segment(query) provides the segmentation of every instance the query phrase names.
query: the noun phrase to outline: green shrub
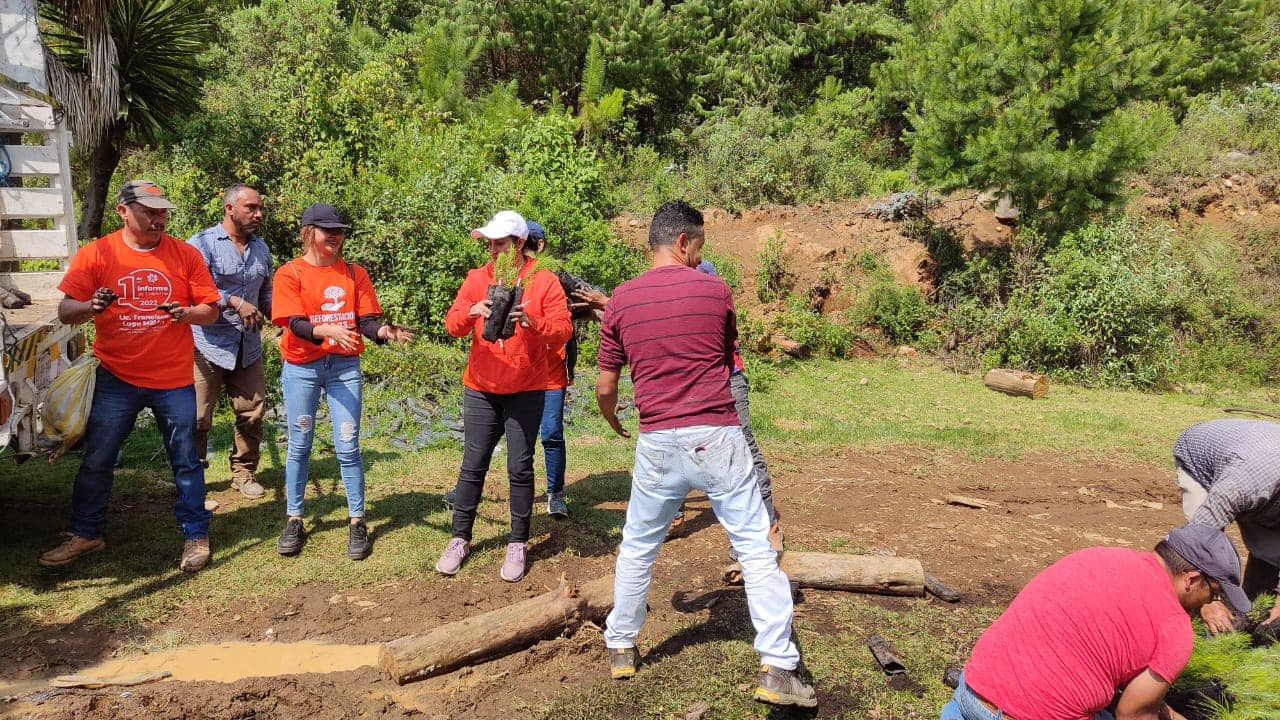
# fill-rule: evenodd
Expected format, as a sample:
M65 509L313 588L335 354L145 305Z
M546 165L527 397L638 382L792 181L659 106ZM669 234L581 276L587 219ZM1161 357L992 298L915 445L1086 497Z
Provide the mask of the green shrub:
M796 279L794 274L790 269L785 253L785 240L779 231L767 240L765 247L760 253L757 274L757 297L760 302L767 303L786 298L792 290Z
M1186 178L1215 177L1225 172L1262 171L1280 166L1280 84L1271 83L1239 89L1225 89L1218 92L1192 98L1186 113L1175 134L1146 165L1145 172L1156 185L1172 189L1182 188ZM1228 160L1225 156L1230 151L1245 153L1244 159Z
M1088 226L1066 236L1037 262L1017 246L1005 257L973 257L944 280L938 292L941 328L954 334L967 353L980 357L986 365L1005 365L1047 372L1082 382L1164 388L1176 381L1210 382L1216 385L1250 385L1274 380L1280 365L1280 339L1276 329L1274 296L1260 286L1256 289L1241 271L1233 241L1202 232L1182 237L1163 225L1125 218L1105 224ZM1044 246L1032 236L1018 241L1021 248Z
M768 203L795 203L851 197L895 188L906 179L904 174L887 172L894 166L891 138L882 131L883 111L866 87L841 92L837 86L827 94L819 96L806 111L790 116L780 115L770 108L754 106L734 110L726 109L702 122L691 132L681 151L689 158L677 185L679 194L701 204L736 208Z
M768 323L772 333L776 332L807 346L816 354L836 358L847 357L860 337L857 331L850 325L839 322L839 316L825 315L810 309L802 298L792 297L788 299L785 311L773 316Z
M723 280L730 289L736 292L740 286L741 264L731 256L703 248L703 259L711 264L719 277Z
M917 287L899 286L891 280L882 280L875 283L860 303L854 314L863 323L868 323L880 329L888 340L895 344L911 344L915 342L920 332L931 317L931 309Z

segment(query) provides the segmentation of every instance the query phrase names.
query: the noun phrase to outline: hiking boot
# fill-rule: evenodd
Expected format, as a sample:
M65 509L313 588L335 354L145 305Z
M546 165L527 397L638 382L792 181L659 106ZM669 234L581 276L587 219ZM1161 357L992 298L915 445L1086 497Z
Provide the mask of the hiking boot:
M347 556L353 560L364 560L371 552L371 543L368 528L363 519L358 519L354 522L349 524L349 534Z
M445 575L455 575L459 570L464 560L469 554L470 545L468 541L456 537L451 539L436 564L434 569Z
M635 675L638 662L638 650L635 646L627 648L609 648L609 660L611 676L614 680L629 679Z
M446 508L451 511L453 510L453 506L456 496L456 490L451 490L442 495L442 501Z
M817 707L817 699L814 689L808 684L793 670L785 670L766 665L762 665L754 698L758 701L781 706L793 705L808 708Z
M67 537L59 546L46 552L39 556L38 563L45 567L58 567L67 565L73 562L83 555L99 551L105 548L105 541L100 538L91 539L68 533L64 533Z
M233 477L231 483L232 488L240 491L246 498L253 499L259 499L265 495L265 489L257 480L253 475L242 478Z
M563 491L554 493L548 492L547 497L547 511L550 516L561 518L567 518L569 514Z
M277 544L277 550L280 555L290 556L298 554L302 548L305 536L302 520L297 518L290 518L283 529Z
M526 549L526 544L513 542L508 544L505 558L500 570L500 577L504 580L510 582L517 582L524 576L526 565L525 561Z
M195 573L201 570L209 565L211 554L208 537L197 539L185 540L180 562L180 569L185 572Z

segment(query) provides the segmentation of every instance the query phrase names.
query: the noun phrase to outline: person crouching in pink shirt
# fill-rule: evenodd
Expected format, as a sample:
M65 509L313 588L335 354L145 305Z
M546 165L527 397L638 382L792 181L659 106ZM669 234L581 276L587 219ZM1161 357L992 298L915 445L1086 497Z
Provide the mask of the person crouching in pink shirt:
M1251 605L1240 585L1241 563L1233 544L1218 528L1192 523L1173 529L1150 553L1115 547L1084 548L1059 560L1030 581L975 646L951 701L942 710L940 720L1106 720L1114 716L1107 709L1120 689L1114 717L1120 720L1177 720L1183 717L1164 703L1166 692L1184 669L1192 652L1194 636L1190 616L1210 601L1223 599L1239 612L1247 612Z

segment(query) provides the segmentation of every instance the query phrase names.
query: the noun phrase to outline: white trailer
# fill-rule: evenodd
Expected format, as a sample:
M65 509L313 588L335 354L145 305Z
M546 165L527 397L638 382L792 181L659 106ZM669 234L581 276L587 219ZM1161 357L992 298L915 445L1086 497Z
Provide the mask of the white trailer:
M31 303L21 307L0 307L0 450L10 444L20 462L39 451L39 405L53 378L86 350L85 338L78 326L68 326L58 321L56 309L62 296L56 288L78 246L69 155L71 136L48 91L42 47L36 23L35 0L0 0L0 74L0 265L0 302L29 297Z

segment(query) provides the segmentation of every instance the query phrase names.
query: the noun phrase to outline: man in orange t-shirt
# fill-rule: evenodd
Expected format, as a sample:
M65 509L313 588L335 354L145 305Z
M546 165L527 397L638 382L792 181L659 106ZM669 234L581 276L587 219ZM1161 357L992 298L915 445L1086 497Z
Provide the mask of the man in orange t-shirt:
M116 456L144 406L152 410L174 474L178 497L173 509L186 539L179 567L189 573L205 568L209 561L208 528L211 514L205 507L205 472L195 449L195 397L192 372L194 345L190 324L208 324L216 320L219 293L199 251L164 232L169 211L176 208L153 182L134 179L121 188L116 209L125 227L84 246L75 256L59 287L65 296L58 307L59 320L70 325L93 320L96 332L93 349L98 361L93 399L84 435L82 464L74 480L70 538L39 557L40 565L57 568L105 547L103 538Z

